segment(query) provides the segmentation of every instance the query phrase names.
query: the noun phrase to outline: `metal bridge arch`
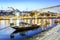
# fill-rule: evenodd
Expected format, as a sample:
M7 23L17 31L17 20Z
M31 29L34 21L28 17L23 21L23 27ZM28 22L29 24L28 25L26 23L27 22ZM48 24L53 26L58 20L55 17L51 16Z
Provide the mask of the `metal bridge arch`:
M42 12L50 10L54 10L60 13L60 5L56 5L58 6L47 7L47 8L38 9L37 11Z

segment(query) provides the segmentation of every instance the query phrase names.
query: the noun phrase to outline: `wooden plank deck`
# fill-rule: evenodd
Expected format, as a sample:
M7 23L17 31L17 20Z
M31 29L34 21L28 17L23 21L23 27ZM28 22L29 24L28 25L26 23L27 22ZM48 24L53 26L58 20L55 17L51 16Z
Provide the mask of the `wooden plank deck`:
M34 37L26 39L27 40L60 40L60 24L55 27L46 31L34 36Z

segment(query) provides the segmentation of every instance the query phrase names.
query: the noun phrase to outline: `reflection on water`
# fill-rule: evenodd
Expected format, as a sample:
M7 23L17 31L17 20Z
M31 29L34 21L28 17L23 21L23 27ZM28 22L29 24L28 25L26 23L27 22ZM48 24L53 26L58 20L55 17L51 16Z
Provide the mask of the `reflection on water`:
M8 26L8 24L6 20L1 20L0 24L0 28L5 28L3 27Z
M8 28L1 30L0 31L0 40L12 40L10 38L10 34L15 30L13 29L7 26L9 26L9 20L0 20L0 29L7 27L8 27ZM13 40L25 40L23 39L28 38L34 35L34 33L32 32L38 33L36 32L38 31L39 32L40 32L38 28L38 30L36 31L36 30L32 31L32 30L25 32L26 35L24 36L18 35L20 34L15 34L15 36ZM15 19L15 21L16 21L16 20ZM13 20L13 22L14 22L14 21ZM41 30L41 29L40 28L40 30Z
M5 30L8 34L9 33L11 29L9 27L9 20L0 20L0 29L3 29L1 31ZM3 28L7 27L8 28L4 29ZM7 30L6 31L6 29L7 29Z
M11 40L10 38L10 34L15 30L11 28L7 26L9 26L10 21L8 20L0 20L0 29L6 27L8 27L8 28L2 30L0 30L0 40ZM37 28L39 29L31 30L24 33L27 35L23 36L19 35L19 33L17 34L15 34L15 38L13 40L24 40L26 38L32 37L32 36L37 34L41 32L42 31L41 28ZM16 23L15 24L17 23L15 21L17 20L12 21Z

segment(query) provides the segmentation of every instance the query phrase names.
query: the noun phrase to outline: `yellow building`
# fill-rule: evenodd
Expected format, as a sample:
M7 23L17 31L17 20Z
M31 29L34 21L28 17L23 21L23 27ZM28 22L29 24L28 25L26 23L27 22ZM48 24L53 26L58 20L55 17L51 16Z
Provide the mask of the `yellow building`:
M52 13L39 13L39 12L33 11L33 12L29 13L26 14L26 15L23 16L4 16L4 19L10 19L10 18L13 18L13 19L19 19L19 18L22 19L25 22L27 23L37 24L37 25L40 25L46 22L45 22L46 20L51 23L50 24L52 24L52 19L41 19L37 17L54 17L52 16L53 14ZM57 14L56 16L59 16L60 17L60 14ZM13 21L16 24L16 20L13 20ZM0 19L2 19L2 17L0 16ZM47 14L49 14L47 15ZM48 15L50 15L48 16ZM44 22L42 23L42 22Z

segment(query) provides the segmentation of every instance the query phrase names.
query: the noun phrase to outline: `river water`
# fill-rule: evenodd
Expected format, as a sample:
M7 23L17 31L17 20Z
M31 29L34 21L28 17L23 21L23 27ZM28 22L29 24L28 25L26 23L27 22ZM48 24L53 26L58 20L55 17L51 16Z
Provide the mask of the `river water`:
M43 30L40 28L33 30L31 30L24 33L27 35L23 36L18 33L13 36L16 36L12 39L10 37L10 35L15 29L9 27L9 20L0 20L0 29L1 29L3 30L0 30L0 40L24 40L27 38L29 38L41 32ZM7 28L5 28L6 26ZM5 29L3 29L4 27Z
M0 30L0 40L11 40L10 35L15 29L9 27L9 20L0 20L0 28L1 30ZM15 37L12 40L25 40L26 38L32 37L34 35L35 35L34 32L37 33L37 31L39 31L39 29L36 29L36 30L30 30L30 31L25 32L26 35L25 36L22 36L18 33L14 35ZM5 27L7 27L6 29ZM3 28L5 28L4 30ZM36 30L38 30L36 31ZM40 30L41 30L41 29Z

